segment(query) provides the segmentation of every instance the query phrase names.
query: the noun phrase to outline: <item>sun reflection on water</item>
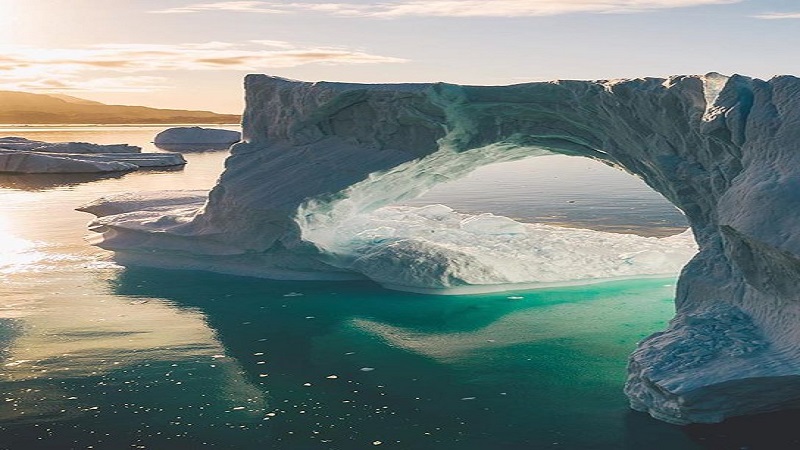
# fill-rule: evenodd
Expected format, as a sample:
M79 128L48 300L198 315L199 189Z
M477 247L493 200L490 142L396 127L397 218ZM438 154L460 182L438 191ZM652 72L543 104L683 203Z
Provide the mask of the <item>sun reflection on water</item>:
M0 215L0 275L5 275L22 272L26 271L46 257L46 254L38 250L41 245L31 241L17 237L13 234L10 220L6 217Z

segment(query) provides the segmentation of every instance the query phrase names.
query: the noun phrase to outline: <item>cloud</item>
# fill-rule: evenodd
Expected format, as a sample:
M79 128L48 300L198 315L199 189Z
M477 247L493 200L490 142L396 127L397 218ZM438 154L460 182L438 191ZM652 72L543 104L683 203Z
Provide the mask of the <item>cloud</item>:
M261 72L310 64L360 64L403 63L405 59L376 55L361 50L326 46L297 46L281 41L254 41L241 44L220 42L192 43L172 45L134 44L99 45L77 48L48 49L14 46L0 46L0 84L6 85L13 84L19 89L33 90L46 89L56 81L66 82L80 90L90 87L94 90L128 92L151 90L163 84L163 78L140 75L136 73L150 72L160 76L169 71L220 71Z
M754 16L754 18L771 20L788 19L800 19L800 12L796 12L780 13L772 12L774 13L765 13Z
M238 45L215 42L210 44L147 45L128 44L124 45L100 45L71 49L38 49L19 47L10 49L6 47L0 62L0 73L21 69L50 68L65 71L75 71L111 69L119 71L136 72L174 70L228 70L249 71L293 67L311 63L345 64L406 63L406 59L375 55L363 51L336 47L315 46L309 47L294 47L287 43L276 41L258 41L253 45Z
M262 45L268 47L288 49L296 47L290 43L285 41L271 40L251 40L250 42L255 44Z
M486 0L406 0L371 5L351 3L283 3L267 1L240 1L190 4L186 6L155 11L153 13L190 13L206 11L221 11L270 14L280 14L304 12L317 12L341 16L391 18L414 16L427 17L515 17L548 16L573 13L626 13L652 11L652 10L738 3L743 0L493 0L490 5Z
M0 90L18 90L32 92L107 92L144 93L169 89L166 78L161 77L139 76L105 77L86 79L80 79L73 76L68 76L64 78L48 78L26 79L0 83Z
M226 2L204 3L188 5L183 7L170 8L162 10L150 11L156 13L170 14L199 12L204 11L224 11L251 12L275 14L281 14L287 12L282 10L267 7L267 2L259 1L230 1Z

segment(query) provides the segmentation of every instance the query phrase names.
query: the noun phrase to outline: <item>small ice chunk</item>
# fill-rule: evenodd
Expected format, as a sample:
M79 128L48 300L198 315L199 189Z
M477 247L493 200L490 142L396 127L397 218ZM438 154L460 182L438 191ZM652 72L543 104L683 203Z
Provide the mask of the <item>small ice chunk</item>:
M416 214L423 217L434 220L443 220L453 215L453 209L447 206L439 204L434 204L421 207L415 210Z
M486 213L464 219L461 223L461 229L476 234L498 235L503 234L521 234L526 232L525 225L510 218Z

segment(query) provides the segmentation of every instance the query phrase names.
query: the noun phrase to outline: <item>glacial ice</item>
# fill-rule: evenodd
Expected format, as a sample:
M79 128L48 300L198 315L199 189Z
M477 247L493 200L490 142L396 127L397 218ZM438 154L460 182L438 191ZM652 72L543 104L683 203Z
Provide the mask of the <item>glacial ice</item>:
M159 147L167 150L182 151L216 149L226 149L232 144L239 141L241 137L241 133L229 130L206 128L195 126L193 127L176 127L167 129L158 133L154 139L154 144Z
M54 143L31 140L26 138L16 137L4 137L0 139L0 148L4 149L36 152L53 153L96 154L103 153L137 153L141 152L141 147L124 144L115 144L105 145L82 142L60 142Z
M385 207L368 214L357 215L328 228L318 229L304 234L304 239L314 243L324 254L323 260L333 266L355 271L390 288L418 292L452 294L471 293L593 282L611 279L650 276L674 276L698 250L689 232L666 238L649 238L628 234L618 234L537 224L524 224L505 217L488 214L474 215L460 214L443 205L430 205L423 207Z
M800 407L800 229L795 211L800 210L800 79L783 75L767 81L738 76L711 75L595 81L557 81L491 87L426 84L369 85L301 82L260 75L247 76L243 140L233 146L222 177L205 200L198 196L170 203L168 193L128 202L110 199L115 208L94 205L96 244L115 251L121 262L202 269L288 279L370 277L388 286L416 290L502 287L506 282L541 283L643 276L676 269L691 253L688 236L656 240L522 224L494 216L465 217L440 206L411 210L388 206L485 164L551 153L590 157L634 173L685 213L699 250L682 269L676 292L676 316L665 330L643 340L631 357L626 392L633 408L674 423L715 422L731 416Z
M182 165L186 162L180 154L172 153L141 153L140 147L123 144L104 145L80 142L69 142L51 143L16 137L0 138L0 172L30 174L55 173L96 173L130 171L143 167L161 167Z

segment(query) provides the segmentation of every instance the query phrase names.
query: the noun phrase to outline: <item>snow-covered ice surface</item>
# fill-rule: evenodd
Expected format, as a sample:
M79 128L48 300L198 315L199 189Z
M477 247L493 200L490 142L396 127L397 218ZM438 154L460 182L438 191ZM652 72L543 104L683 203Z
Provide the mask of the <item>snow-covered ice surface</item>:
M137 146L133 146L126 144L113 144L105 145L82 142L58 142L54 143L32 140L20 137L4 137L0 139L0 149L19 150L38 152L55 153L93 154L102 153L137 153L141 152L141 148Z
M304 234L304 239L314 242L325 254L324 261L334 266L355 271L390 288L427 293L463 294L514 289L593 282L610 279L650 276L674 276L698 250L689 232L666 238L650 238L629 234L618 234L537 224L524 224L505 217L488 214L474 215L460 214L443 205L430 205L425 207L384 207L372 213L354 216L331 227L319 228Z
M182 194L179 202L165 194L129 201L109 200L116 207L104 212L103 201L95 205L97 245L116 251L121 262L203 269L287 279L369 277L391 287L415 290L484 288L518 282L539 284L654 275L677 269L692 251L686 236L657 240L521 224L496 216L465 217L438 206L420 209L384 208L482 165L556 152L601 160L637 175L687 214L699 251L682 270L676 293L676 315L667 330L644 339L631 357L626 391L632 407L673 423L714 422L732 416L800 406L800 229L796 213L800 208L800 79L785 75L766 81L746 77L712 75L601 81L558 81L491 87L426 84L369 85L299 82L261 75L247 76L243 141L233 146L224 174L207 198Z
M167 129L158 133L154 139L154 144L160 148L173 151L209 150L210 149L225 149L241 139L241 133L235 131L194 126L195 127L176 127Z
M17 137L0 137L0 172L30 174L53 173L96 173L130 171L143 167L162 167L185 165L185 160L180 154L170 153L141 153L140 147L123 144L104 145L81 142L65 142L53 143L38 141Z

